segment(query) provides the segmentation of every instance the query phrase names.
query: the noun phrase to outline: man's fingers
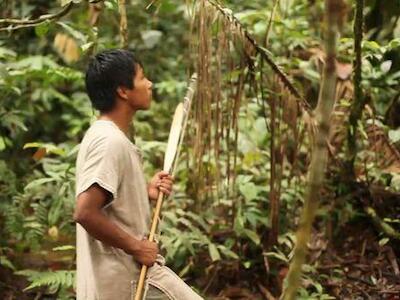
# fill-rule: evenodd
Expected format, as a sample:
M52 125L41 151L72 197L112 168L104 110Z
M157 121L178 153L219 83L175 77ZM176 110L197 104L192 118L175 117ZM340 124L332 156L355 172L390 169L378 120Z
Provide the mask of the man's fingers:
M167 183L161 183L159 187L162 188L170 190L172 190L172 185Z
M158 177L163 180L166 179L173 181L174 181L174 177L167 172L163 171L162 171L158 173L157 172Z
M162 187L163 189L172 190L172 184L164 182L161 182L159 186L160 190Z
M171 190L166 189L164 188L160 188L160 191L164 194L169 196L171 194Z
M167 172L165 171L161 171L157 173L158 177L163 178L171 175Z
M173 181L171 179L166 178L162 179L160 182L159 180L160 184L166 185L164 184L168 185L171 185L172 187Z

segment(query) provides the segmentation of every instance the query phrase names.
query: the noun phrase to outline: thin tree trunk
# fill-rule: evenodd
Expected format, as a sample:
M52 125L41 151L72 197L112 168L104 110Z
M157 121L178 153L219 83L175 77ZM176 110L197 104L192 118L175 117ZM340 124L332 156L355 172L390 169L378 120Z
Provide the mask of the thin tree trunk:
M326 60L324 69L322 82L317 106L315 110L315 118L317 129L313 144L313 148L309 167L304 206L302 213L298 230L296 234L296 242L293 259L290 265L284 292L282 296L283 300L291 300L296 298L297 291L300 285L302 271L300 271L305 261L307 250L307 244L310 239L312 226L318 206L318 199L320 196L320 190L323 184L325 171L328 157L327 152L327 140L329 135L330 123L330 119L335 100L336 72L335 64L336 46L339 24L339 19L343 6L342 0L325 0L325 29L326 27L325 42Z
M276 134L276 102L275 95L272 95L270 101L271 111L270 122L271 130L270 153L270 192L269 196L270 208L270 225L271 229L269 235L269 241L268 247L272 249L272 246L276 244L278 236L279 230L279 199L277 195L276 186L276 148L275 144Z
M269 40L269 35L271 28L273 20L275 16L276 9L279 3L279 0L274 0L273 7L271 11L270 18L268 22L264 39L264 44L265 48L268 48Z
M123 48L127 48L128 46L128 26L127 22L126 5L126 0L118 0L118 4L120 16L120 37L121 47Z
M349 118L349 124L347 137L348 143L348 167L346 169L350 178L354 179L355 175L354 170L354 164L357 152L357 145L356 141L357 125L358 121L361 117L363 109L366 103L365 99L363 96L361 85L362 75L362 51L361 46L363 35L363 14L364 0L356 0L356 7L354 25L353 29L354 31L354 48L355 58L353 64L354 74L353 78L354 96Z

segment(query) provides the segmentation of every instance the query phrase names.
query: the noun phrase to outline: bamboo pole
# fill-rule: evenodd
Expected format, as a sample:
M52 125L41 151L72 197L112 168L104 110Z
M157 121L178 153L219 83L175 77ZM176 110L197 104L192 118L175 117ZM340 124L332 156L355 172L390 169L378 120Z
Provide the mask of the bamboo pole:
M305 261L307 250L307 244L310 238L311 230L312 226L318 206L318 197L320 197L320 190L323 184L324 179L324 175L328 157L327 152L327 142L330 126L330 118L333 108L335 100L336 75L335 66L336 46L340 20L340 14L344 5L342 0L325 0L325 43L326 59L323 73L323 77L317 106L315 110L315 119L317 130L313 145L311 160L309 167L304 206L301 217L299 227L296 234L296 242L293 259L290 265L288 274L285 285L285 289L281 298L285 300L292 300L296 298L297 291L299 287L302 273L301 268Z

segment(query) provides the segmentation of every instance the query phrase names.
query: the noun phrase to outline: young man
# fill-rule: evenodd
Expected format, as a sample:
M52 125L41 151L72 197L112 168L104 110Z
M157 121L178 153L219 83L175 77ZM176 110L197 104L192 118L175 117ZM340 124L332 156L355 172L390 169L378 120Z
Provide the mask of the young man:
M164 259L158 253L158 244L146 240L149 231L151 218L149 200L156 200L160 190L167 195L171 193L173 178L165 172L159 172L146 184L142 168L140 151L127 137L129 126L136 111L150 108L152 82L145 77L142 67L130 51L123 50L109 50L96 55L89 64L86 75L86 88L93 107L100 112L100 116L91 126L83 138L78 155L76 173L76 206L74 218L77 223L77 300L129 300L133 298L140 269L142 264L149 266L148 276L147 299L202 299L174 273L164 265Z

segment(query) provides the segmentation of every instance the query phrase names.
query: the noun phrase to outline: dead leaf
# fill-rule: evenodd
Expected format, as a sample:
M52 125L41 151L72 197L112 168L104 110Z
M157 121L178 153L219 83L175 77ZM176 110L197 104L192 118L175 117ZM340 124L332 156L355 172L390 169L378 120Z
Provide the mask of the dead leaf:
M46 154L47 153L46 148L45 148L41 147L43 148L38 148L38 150L34 153L33 158L34 159L37 161L41 160Z
M101 3L97 3L89 4L89 23L91 26L95 26L97 23L100 15L103 8L103 2L99 2Z
M80 56L79 48L77 42L71 37L63 33L57 33L54 40L53 45L56 50L63 59L68 63L72 63L78 60Z
M352 64L346 63L336 62L336 67L337 77L342 80L346 80L346 79L350 78L350 77L352 73Z

